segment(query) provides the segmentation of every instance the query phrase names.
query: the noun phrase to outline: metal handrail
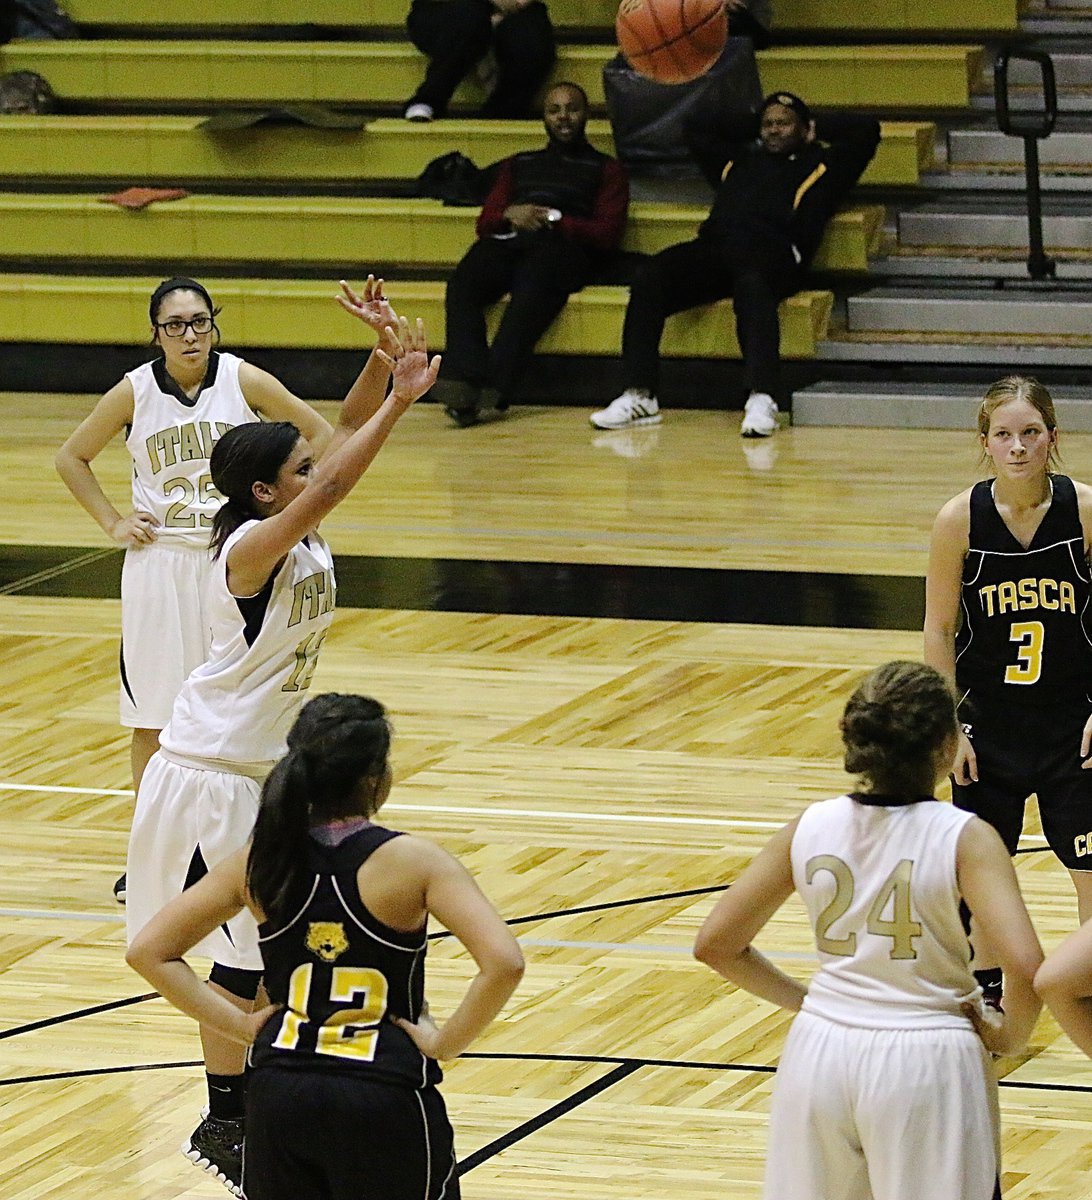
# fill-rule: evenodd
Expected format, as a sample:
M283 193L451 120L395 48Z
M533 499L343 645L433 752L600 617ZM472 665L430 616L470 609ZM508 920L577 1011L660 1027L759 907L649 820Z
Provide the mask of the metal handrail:
M1002 133L1023 138L1028 212L1028 231L1029 251L1027 265L1032 280L1055 276L1055 261L1045 253L1043 243L1041 189L1038 142L1050 136L1055 126L1058 114L1056 81L1053 61L1048 53L1031 49L1005 48L998 53L994 67L994 91L996 119ZM1014 59L1039 64L1044 102L1042 109L1013 113L1009 101L1009 66Z

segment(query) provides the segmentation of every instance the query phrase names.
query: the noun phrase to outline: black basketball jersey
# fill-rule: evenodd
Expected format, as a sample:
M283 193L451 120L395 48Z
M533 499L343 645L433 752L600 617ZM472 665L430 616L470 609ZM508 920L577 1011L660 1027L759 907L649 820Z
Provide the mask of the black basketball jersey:
M268 921L259 928L265 986L272 1001L286 1007L264 1025L250 1052L251 1065L337 1071L343 1073L365 1072L377 1080L420 1088L440 1081L440 1066L420 1052L406 1033L390 1020L393 1015L418 1021L424 1000L425 928L409 933L394 930L377 920L360 901L356 875L361 864L381 845L400 834L377 826L366 826L331 848L308 838L308 868L314 875L296 915L278 928Z
M997 701L1044 706L1087 698L1092 680L1092 640L1089 635L1090 584L1076 490L1068 476L1051 475L1052 501L1028 548L1024 548L1007 527L994 503L991 481L978 482L970 493L969 549L964 562L961 593L962 625L956 638L956 678L959 688L986 702Z

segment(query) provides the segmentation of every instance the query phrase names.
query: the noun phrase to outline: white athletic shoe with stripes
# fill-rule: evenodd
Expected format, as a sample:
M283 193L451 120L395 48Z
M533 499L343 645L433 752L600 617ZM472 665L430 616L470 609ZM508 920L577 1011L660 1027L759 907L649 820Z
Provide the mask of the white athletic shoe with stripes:
M640 389L627 389L604 409L591 414L589 420L594 427L605 430L611 430L637 426L658 424L662 420L657 399Z

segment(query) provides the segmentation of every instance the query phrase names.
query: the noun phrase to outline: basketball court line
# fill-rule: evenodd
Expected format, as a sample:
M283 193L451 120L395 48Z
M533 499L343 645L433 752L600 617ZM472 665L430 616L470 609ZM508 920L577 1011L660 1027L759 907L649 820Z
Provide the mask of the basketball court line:
M763 1064L693 1060L645 1059L628 1056L560 1053L479 1052L469 1051L459 1057L471 1060L527 1062L551 1062L575 1064L612 1064L637 1069L645 1067L744 1073L773 1074L778 1070L775 1064ZM204 1067L201 1060L180 1061L95 1068L0 1079L0 1087L22 1083L26 1084L166 1069ZM1002 1089L1084 1094L1092 1092L1092 1084L1077 1084L1014 1080L1004 1077L997 1082Z
M159 993L151 992L104 1003L19 1026L0 1032L0 1040L59 1024L82 1017L101 1013L129 1006L158 997Z
M560 821L572 821L716 827L744 829L764 829L774 831L782 828L786 822L736 818L673 816L666 814L648 814L600 812L590 813L582 811L490 808L478 806L421 805L390 801L383 806L386 811L501 818L556 819ZM85 788L66 785L44 785L22 784L0 781L0 791L18 791L81 795L134 797L132 789ZM1024 841L1045 843L1045 839L1040 835L1026 835Z
M528 559L425 556L335 555L340 605L347 608L582 618L619 618L676 622L809 627L818 624L893 630L919 629L924 615L924 580L917 575L828 572L693 564L607 563ZM21 561L1 548L3 593L38 598L53 597L117 600L123 555L120 549L82 551L74 547L54 547L52 561ZM798 546L781 544L780 548L792 551ZM828 552L841 544L826 544Z
M615 813L603 812L589 813L584 811L489 808L479 806L421 805L390 801L383 805L385 810L415 813L503 818L554 819L564 822L573 821L695 826L711 826L731 828L778 830L786 822L727 818L674 816L663 814ZM65 785L37 785L0 782L0 791L21 791L81 795L134 797L131 789L84 788Z
M638 1061L619 1065L597 1080L581 1089L497 1139L464 1158L457 1164L456 1175L461 1177L483 1163L583 1104L635 1072L642 1065Z
M90 550L50 567L44 568L25 576L16 579L0 588L0 595L15 595L25 589L57 578L71 571L90 565L99 560L116 554L117 547Z

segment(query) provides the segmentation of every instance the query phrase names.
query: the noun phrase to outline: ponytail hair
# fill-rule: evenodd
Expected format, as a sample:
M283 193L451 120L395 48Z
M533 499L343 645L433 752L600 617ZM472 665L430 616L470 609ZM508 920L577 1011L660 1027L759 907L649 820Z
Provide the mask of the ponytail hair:
M860 777L869 791L880 794L907 796L931 794L935 783L936 756L957 730L954 691L946 678L930 666L917 662L893 661L868 674L848 700L840 724L845 751L845 770Z
M210 542L214 558L219 556L224 544L232 532L248 520L259 519L264 515L258 510L253 493L253 485L257 482L272 484L301 436L297 427L289 422L264 422L258 421L235 426L222 435L213 448L209 462L213 484L226 499L214 518Z
M308 833L311 825L346 817L374 815L385 798L391 731L383 705L371 698L330 692L316 697L304 706L288 735L288 753L278 762L264 784L247 865L247 891L270 920L287 920L306 880Z

